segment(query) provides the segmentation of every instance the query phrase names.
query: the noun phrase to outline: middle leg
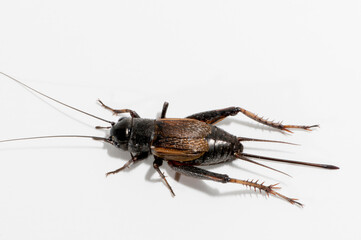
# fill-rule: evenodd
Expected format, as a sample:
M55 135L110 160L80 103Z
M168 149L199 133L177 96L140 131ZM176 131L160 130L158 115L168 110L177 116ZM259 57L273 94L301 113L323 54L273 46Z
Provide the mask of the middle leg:
M161 171L159 167L162 165L163 161L163 159L158 157L154 156L155 160L154 159L153 166L154 168L158 173L166 185L167 187L170 191L173 197L174 195L175 197L175 194L173 190L170 185L166 179L165 175Z

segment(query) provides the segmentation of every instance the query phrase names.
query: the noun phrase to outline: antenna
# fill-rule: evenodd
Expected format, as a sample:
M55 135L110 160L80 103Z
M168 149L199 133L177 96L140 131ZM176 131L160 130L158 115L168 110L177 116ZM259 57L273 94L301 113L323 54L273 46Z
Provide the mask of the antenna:
M0 140L0 143L10 142L17 141L30 140L35 139L39 139L56 138L89 138L95 140L99 140L104 141L111 144L112 142L109 138L105 138L96 136L78 135L50 135L48 136L40 136L32 137L18 138L12 139Z
M11 76L6 74L2 72L0 72L0 74L1 74L12 80L25 87L31 90L40 95L49 99L62 105L89 116L97 119L111 124L112 125L116 124L115 123L102 118L98 117L94 115L81 110L77 108L71 106L62 102L47 95L25 84Z

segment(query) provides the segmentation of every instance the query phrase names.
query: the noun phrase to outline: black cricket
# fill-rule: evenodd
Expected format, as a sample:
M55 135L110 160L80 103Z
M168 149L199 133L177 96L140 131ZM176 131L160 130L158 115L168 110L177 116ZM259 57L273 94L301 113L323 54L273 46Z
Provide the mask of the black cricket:
M293 204L302 205L297 199L287 197L277 192L278 184L268 185L254 181L236 179L224 174L215 173L201 168L203 166L219 164L239 159L250 162L283 173L280 171L257 162L251 159L265 160L318 167L328 169L340 169L332 165L280 159L244 153L242 141L252 141L282 143L291 144L286 142L241 137L237 137L219 128L215 124L229 116L234 116L240 112L252 119L268 126L284 131L292 132L288 129L299 129L310 130L318 125L303 126L299 125L285 125L266 120L240 107L232 107L193 114L185 118L166 118L168 103L164 102L160 119L143 119L135 111L128 109L114 109L106 105L102 101L98 100L101 106L111 111L116 115L129 112L130 117L122 117L116 122L109 121L83 111L63 103L40 92L28 86L16 79L4 73L0 73L27 88L45 97L65 106L110 124L106 127L95 127L99 129L110 129L110 136L106 138L93 136L73 135L42 136L2 140L1 142L46 138L71 137L80 137L103 141L123 150L130 152L131 158L120 168L105 175L115 174L137 162L146 159L150 154L154 156L153 166L163 180L173 196L175 196L174 192L160 169L164 161L179 174L183 174L191 177L225 183L236 183L263 191L268 195L275 195Z

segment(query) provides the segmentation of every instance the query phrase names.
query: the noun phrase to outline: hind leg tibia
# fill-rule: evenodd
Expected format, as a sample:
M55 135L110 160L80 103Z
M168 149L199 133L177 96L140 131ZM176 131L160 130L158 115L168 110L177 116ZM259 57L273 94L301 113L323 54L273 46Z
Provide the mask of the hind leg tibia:
M210 180L223 183L235 183L250 187L260 191L264 191L267 195L271 194L272 195L277 196L293 204L298 204L296 205L302 206L302 204L296 201L298 199L289 198L275 191L275 190L280 188L276 186L277 184L267 186L262 183L258 183L258 180L256 181L241 180L232 178L225 174L221 174L212 172L204 169L192 166L182 165L181 163L173 161L168 161L169 166L174 170L182 174L192 177L201 179Z
M320 127L317 125L283 125L282 123L278 122L270 121L251 112L242 108L238 107L231 107L222 109L203 112L191 115L186 118L196 119L205 122L209 124L214 124L220 121L229 116L234 116L240 112L247 116L248 117L262 124L275 128L285 131L290 132L292 132L288 129L299 129L310 130L315 127Z

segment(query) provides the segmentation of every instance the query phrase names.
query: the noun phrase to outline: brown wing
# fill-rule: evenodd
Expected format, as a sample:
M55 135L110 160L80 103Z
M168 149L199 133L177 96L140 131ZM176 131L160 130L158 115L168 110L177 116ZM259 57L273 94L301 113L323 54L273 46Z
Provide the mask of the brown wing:
M190 161L200 157L208 150L208 143L205 137L210 134L211 130L210 126L208 124L192 119L162 119L157 121L156 122L156 126L155 137L152 146L152 153L157 156L167 160L182 161Z

